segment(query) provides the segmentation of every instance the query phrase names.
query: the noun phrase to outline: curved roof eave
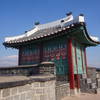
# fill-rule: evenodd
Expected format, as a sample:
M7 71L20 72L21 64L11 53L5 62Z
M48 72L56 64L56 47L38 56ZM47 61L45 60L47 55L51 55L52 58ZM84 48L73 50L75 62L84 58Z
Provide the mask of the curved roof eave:
M80 24L82 23L79 24L82 26L82 30L81 27L79 33L81 34L77 34L77 31L76 34L78 37L77 36L78 40L80 37L80 41L82 44L86 44L88 46L95 46L99 44L100 44L100 42L98 41L93 40L89 34L88 34L85 23ZM3 44L9 47L11 47L11 44L13 45L13 43L9 43L8 42L8 46L6 43ZM66 31L67 31L67 27L66 29L63 30ZM63 31L62 29L60 32ZM59 32L60 31L56 32L59 33ZM72 35L73 35L73 34L72 33ZM37 40L37 39L36 38L36 40Z
M100 41L95 41L97 40L92 39L87 30L86 26L84 26L84 28L83 32L85 36L90 43L90 44L95 45L99 45L100 43Z

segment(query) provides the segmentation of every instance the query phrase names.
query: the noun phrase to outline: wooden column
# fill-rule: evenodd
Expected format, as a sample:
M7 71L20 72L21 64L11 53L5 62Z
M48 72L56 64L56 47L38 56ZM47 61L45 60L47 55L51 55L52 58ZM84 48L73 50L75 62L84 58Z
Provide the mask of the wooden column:
M74 69L73 65L72 52L72 39L69 39L68 42L68 59L69 69L69 73L70 85L70 89L74 89L75 88L74 75Z

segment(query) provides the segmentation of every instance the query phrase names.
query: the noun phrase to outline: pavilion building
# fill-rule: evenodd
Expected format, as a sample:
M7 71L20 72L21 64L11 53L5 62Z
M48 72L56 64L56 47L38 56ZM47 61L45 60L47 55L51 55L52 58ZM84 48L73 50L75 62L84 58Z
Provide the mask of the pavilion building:
M60 77L60 76L65 77L66 81L69 81L70 85L70 88L72 92L76 89L75 88L79 89L80 87L80 83L79 79L81 75L86 75L87 73L87 65L86 52L86 48L92 46L96 46L100 43L98 38L89 35L87 30L86 25L83 14L80 14L78 17L74 18L72 14L73 13L68 13L66 17L59 20L55 21L45 24L40 24L38 23L34 28L30 30L25 32L23 35L12 37L7 37L5 38L5 42L3 43L5 46L6 47L14 48L19 50L19 57L18 64L21 65L29 65L38 64L42 62L46 62L49 61L54 62L56 67L55 74Z

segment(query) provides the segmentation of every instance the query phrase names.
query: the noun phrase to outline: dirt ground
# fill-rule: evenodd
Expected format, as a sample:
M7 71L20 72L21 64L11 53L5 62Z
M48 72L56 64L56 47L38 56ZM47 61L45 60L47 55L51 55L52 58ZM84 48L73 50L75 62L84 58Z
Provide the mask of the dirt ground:
M68 97L63 98L62 100L100 100L100 94L80 94L80 95Z

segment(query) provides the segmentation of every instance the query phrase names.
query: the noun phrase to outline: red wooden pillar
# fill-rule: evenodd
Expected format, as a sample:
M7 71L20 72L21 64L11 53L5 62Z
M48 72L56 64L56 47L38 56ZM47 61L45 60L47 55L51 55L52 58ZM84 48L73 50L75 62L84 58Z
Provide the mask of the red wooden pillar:
M86 47L84 50L84 52L85 62L86 68L86 72L88 75L88 71L87 62L86 51Z
M70 85L70 89L74 89L75 88L74 75L74 69L73 65L72 52L72 39L69 39L68 42L68 59L69 69L69 73Z
M81 88L80 87L80 78L79 74L76 75L77 85L77 89Z

